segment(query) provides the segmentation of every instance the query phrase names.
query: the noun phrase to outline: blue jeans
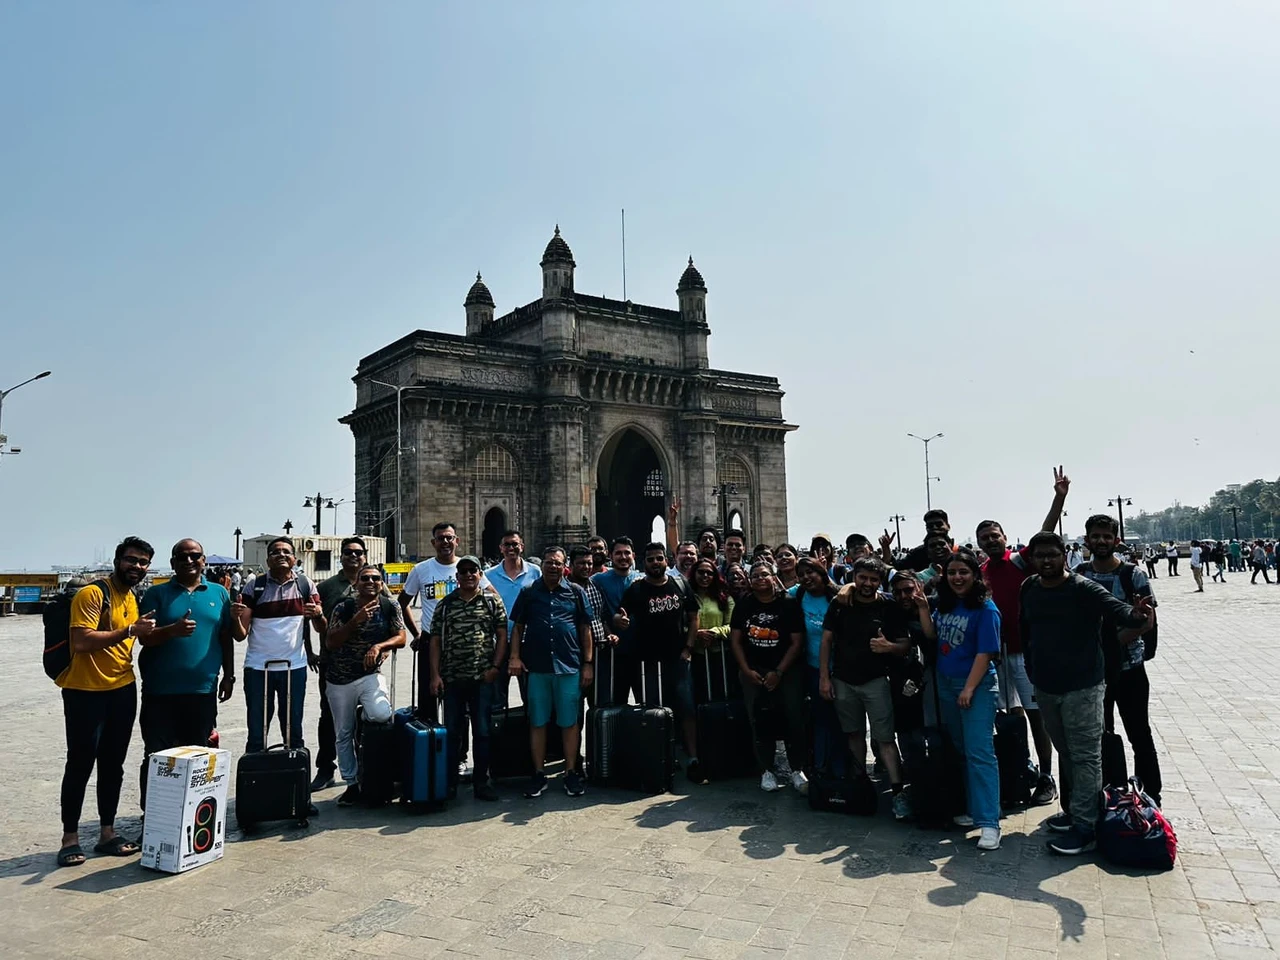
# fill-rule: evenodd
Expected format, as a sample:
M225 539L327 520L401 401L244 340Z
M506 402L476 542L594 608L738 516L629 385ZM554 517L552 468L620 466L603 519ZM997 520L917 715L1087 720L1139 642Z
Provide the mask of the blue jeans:
M282 670L265 671L246 667L243 672L248 734L245 752L256 752L265 749L265 729L274 717L278 704L283 736L286 707L286 681L291 689L292 709L289 720L291 745L295 748L304 748L303 715L307 682L307 668L303 666L288 671ZM268 691L266 716L263 715L264 684Z
M939 672L937 677L943 725L954 745L966 760L968 803L969 814L977 827L998 827L1000 811L998 766L994 749L994 721L996 709L996 677L991 672L977 685L969 709L960 709L956 699L964 687L966 678L951 677Z
M813 772L822 771L841 778L847 774L850 756L847 743L847 738L841 730L833 703L822 698L819 692L820 673L817 668L806 665L805 670L811 722L813 730Z
M489 774L489 748L490 718L495 700L495 684L477 680L447 682L444 687L444 722L447 732L447 764L451 785L456 782L458 765L466 743L467 718L470 717L472 744L473 784L481 784L487 781Z

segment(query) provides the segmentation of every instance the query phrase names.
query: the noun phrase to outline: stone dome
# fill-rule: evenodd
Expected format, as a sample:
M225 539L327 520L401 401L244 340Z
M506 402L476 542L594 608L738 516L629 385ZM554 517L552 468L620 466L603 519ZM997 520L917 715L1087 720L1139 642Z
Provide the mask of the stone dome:
M570 249L565 240L561 237L560 230L557 223L555 228L554 235L547 245L541 263L544 267L547 263L559 262L567 263L572 266L576 266Z
M706 286L702 276L693 263L692 257L690 255L687 267L681 276L677 288L677 292L681 292L691 290L706 291Z
M478 271L475 282L470 289L464 302L464 306L483 305L491 307L495 305L493 298L486 284L482 280L481 275Z

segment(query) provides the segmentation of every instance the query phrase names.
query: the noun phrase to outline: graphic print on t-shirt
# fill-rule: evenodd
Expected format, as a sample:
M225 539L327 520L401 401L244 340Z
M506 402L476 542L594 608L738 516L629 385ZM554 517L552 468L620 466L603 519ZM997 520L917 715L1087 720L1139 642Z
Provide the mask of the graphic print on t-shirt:
M939 613L936 618L939 648L940 654L944 657L950 656L952 651L963 647L968 629L969 617L965 612L954 611L947 613Z

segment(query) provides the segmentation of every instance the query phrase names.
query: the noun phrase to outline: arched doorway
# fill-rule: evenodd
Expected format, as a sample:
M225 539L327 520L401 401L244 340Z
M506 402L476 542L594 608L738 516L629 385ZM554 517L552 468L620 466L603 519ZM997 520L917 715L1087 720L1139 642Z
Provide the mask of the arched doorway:
M507 528L507 522L506 515L500 507L493 507L485 514L482 536L482 560L487 562L492 559L501 557L500 545L503 534Z
M633 540L638 554L652 535L655 518L665 518L667 489L668 485L658 453L650 442L637 430L628 428L616 435L606 444L598 465L596 514L598 534L610 540L619 536L628 536Z

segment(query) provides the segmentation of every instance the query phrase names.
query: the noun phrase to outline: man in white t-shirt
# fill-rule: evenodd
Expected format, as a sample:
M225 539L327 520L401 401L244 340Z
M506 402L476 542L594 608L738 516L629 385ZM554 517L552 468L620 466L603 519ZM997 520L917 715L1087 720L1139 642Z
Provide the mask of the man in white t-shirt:
M1197 585L1197 592L1204 592L1202 571L1203 567L1202 557L1203 549L1199 541L1191 540L1190 561L1190 565L1193 576Z
M407 632L412 639L413 649L425 654L425 644L428 638L437 602L458 588L456 575L458 542L454 525L448 522L436 523L432 530L432 545L436 552L436 557L417 563L407 576L399 597ZM429 658L424 655L418 658L418 703L430 703L428 692L430 681ZM410 605L416 596L420 601L422 630L413 618ZM482 574L479 589L494 592L491 583Z
M1073 570L1084 562L1084 555L1079 545L1073 543L1070 547L1070 553L1068 559L1068 569Z
M264 750L271 719L278 706L282 724L288 723L289 743L294 747L304 747L303 714L307 682L307 658L303 638L303 622L309 620L312 628L322 639L328 630L315 584L293 571L296 561L292 540L280 536L267 545L267 572L250 578L245 582L243 593L232 605L232 635L236 641L248 641L243 670L248 730L246 753ZM263 716L264 687L267 691L267 716ZM286 702L291 699L291 708L286 719ZM287 669L275 661L288 662Z

